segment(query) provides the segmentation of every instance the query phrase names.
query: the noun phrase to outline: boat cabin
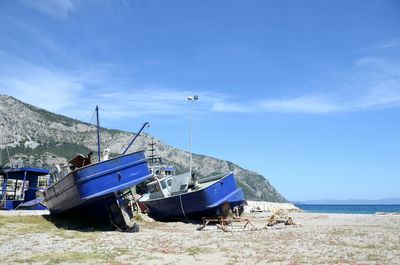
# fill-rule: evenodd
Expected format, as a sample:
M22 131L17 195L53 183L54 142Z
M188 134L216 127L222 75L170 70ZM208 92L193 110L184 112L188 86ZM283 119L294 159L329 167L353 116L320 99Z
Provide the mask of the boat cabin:
M154 199L163 198L175 195L186 192L190 188L190 184L192 184L190 173L185 173L180 175L169 175L159 178L156 177L153 181L147 184L149 199Z
M48 186L48 175L49 171L45 169L26 167L20 168L10 168L0 171L0 184L1 188L0 195L0 209L8 210L25 208L39 210L46 209L46 207L40 204L40 199L37 198L36 193L40 188L44 188Z
M176 169L174 167L170 166L151 166L150 169L150 173L154 175L156 177L161 178L167 176L174 176L175 174Z

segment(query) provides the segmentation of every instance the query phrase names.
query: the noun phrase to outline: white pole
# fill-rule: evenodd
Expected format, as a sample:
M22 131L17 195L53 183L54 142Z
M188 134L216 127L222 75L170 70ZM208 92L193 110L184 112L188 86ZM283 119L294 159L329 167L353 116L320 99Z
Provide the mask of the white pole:
M190 153L189 160L189 168L190 178L192 175L192 162L193 164L192 155L192 119L193 113L192 115L193 109L193 102L198 100L199 97L196 95L192 96L189 96L188 99L189 103L190 101L190 126L189 130L190 138L189 136L190 141L189 146Z
M190 178L192 175L192 117L193 105L193 101L190 101L190 141L189 145L190 149L189 166L190 168L189 170L190 174Z

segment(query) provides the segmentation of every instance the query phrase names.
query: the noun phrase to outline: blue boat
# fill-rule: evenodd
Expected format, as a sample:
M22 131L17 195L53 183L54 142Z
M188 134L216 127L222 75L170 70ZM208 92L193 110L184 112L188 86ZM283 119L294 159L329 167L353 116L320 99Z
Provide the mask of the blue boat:
M99 199L108 194L111 194L117 191L126 189L139 183L145 180L151 176L147 163L147 159L143 151L132 153L82 167L70 172L68 167L61 168L61 170L53 170L50 174L52 181L54 181L44 193L44 201L52 214L59 214L75 207L83 205L88 202L94 200Z
M166 220L183 219L198 220L204 217L210 217L221 216L224 211L223 207L228 204L230 209L244 205L245 201L243 191L237 187L233 172L197 180L188 172L184 174L175 176L168 175L160 178L156 178L151 182L147 184L148 191L139 201L147 206L149 210L149 215L156 220Z
M98 152L99 162L91 162L91 153L86 157L82 155L78 155L69 161L69 165L62 167L58 166L50 172L51 185L43 193L44 202L47 206L51 215L65 216L80 219L90 220L90 222L104 224L112 224L124 230L131 229L137 225L132 222L133 213L128 206L130 202L128 195L129 188L142 182L151 177L145 154L143 151L127 154L125 154L130 146L143 129L149 123L145 123L125 150L122 155L111 159L106 158L100 161L100 146L98 146ZM100 142L98 132L98 143ZM96 110L98 113L98 106Z
M41 185L46 187L46 176L49 172L49 170L30 167L20 167L18 168L7 168L0 171L0 183L1 187L0 196L0 209L9 210L20 209L43 210L48 209L43 205L41 203L41 199L36 197L36 193L39 189ZM44 183L39 183L40 179Z

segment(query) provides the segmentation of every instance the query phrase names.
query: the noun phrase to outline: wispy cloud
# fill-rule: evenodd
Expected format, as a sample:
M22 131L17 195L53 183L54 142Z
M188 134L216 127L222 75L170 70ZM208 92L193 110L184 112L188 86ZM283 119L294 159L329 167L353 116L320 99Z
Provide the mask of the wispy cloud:
M73 104L73 96L83 91L84 85L81 79L70 73L67 73L61 69L40 66L14 57L6 56L0 52L0 92L12 95L24 101L37 106L41 106L45 105L49 110L57 112Z
M284 98L268 99L236 103L216 102L212 105L212 110L222 112L238 112L243 113L266 112L298 113L326 113L340 111L341 107L335 103L326 98L322 95L308 95L291 98Z
M385 52L390 51L399 47L400 47L400 39L396 38L392 38L394 39L391 39L372 44L361 48L355 51L354 52L358 54L372 53L381 52Z
M381 43L380 47L384 49L399 47L400 45L400 40L396 39L398 40L393 40L382 43Z
M138 88L115 90L112 89L108 90L103 89L100 93L89 99L88 98L84 100L89 104L95 102L101 105L101 108L105 111L105 115L113 116L115 118L126 118L146 116L173 115L180 115L185 107L185 96L190 94L190 92L185 90L168 89L159 87L147 86L146 85Z
M187 116L187 107L186 96L196 93L200 95L201 104L197 104L196 110L205 113L213 112L232 113L256 113L269 112L292 113L307 113L322 114L339 112L360 111L398 107L400 106L400 66L395 63L373 57L365 57L355 61L353 67L343 80L330 87L328 92L311 93L289 97L267 98L244 101L238 99L231 95L198 89L170 88L157 85L133 85L125 83L114 74L118 71L118 65L98 64L88 67L84 65L75 65L74 70L36 64L29 61L8 55L0 50L0 92L14 96L24 101L52 111L82 119L96 105L100 105L105 111L104 118L113 119L138 117Z
M326 113L331 112L338 111L338 106L330 101L322 95L306 95L308 96L303 96L295 98L287 99L277 99L265 100L259 104L263 111L282 112L294 112L317 113Z
M267 112L302 113L326 113L356 111L363 111L375 109L400 107L400 65L396 63L391 63L386 60L373 57L365 57L355 61L353 68L346 74L346 78L342 81L332 80L335 85L326 93L314 93L292 97L286 97L254 100L250 101L235 101L233 98L228 101L217 101L212 106L213 111L228 112L238 112L242 113Z
M359 109L383 108L396 107L400 106L400 65L396 62L391 62L377 58L371 57L366 57L356 61L356 70L353 77L353 82L349 85L353 84L358 91L360 91L360 98L354 102Z
M55 17L63 17L61 18L67 17L72 13L76 11L77 5L76 1L72 0L36 0L38 1L30 0L20 0L24 5L29 6L36 9L37 10L46 14Z
M186 97L195 93L192 89L168 88L153 84L135 85L127 84L116 76L118 66L108 64L84 65L74 65L74 70L46 65L41 65L10 55L0 50L0 93L11 95L23 101L48 110L76 118L86 120L90 111L97 105L105 112L101 115L106 119L121 119L143 117L181 116L186 115L188 110ZM204 109L212 103L214 98L221 97L218 93L200 92Z

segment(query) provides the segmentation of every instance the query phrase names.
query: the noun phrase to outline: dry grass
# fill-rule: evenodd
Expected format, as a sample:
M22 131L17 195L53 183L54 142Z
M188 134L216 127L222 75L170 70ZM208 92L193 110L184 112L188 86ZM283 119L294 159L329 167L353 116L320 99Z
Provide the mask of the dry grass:
M214 226L207 227L204 231L197 231L198 224L168 223L140 221L140 233L126 233L86 228L79 228L74 225L59 223L55 224L39 216L16 216L8 217L0 216L0 242L6 242L0 245L0 264L54 264L58 263L95 264L204 264L208 263L231 264L394 264L400 264L400 250L398 246L400 229L400 217L375 218L371 216L359 217L332 215L326 216L307 214L294 215L294 220L303 226L288 227L282 226L265 230L266 218L254 219L253 224L260 229L256 231L240 230L225 233Z
M192 246L194 247L190 247L185 250L186 253L190 255L197 255L206 253L210 252L210 249L209 249L202 247Z
M56 226L45 219L41 216L0 216L0 228L10 229L16 233L38 233L49 232L57 230Z
M70 252L62 253L58 252L54 252L50 254L52 255L40 253L38 254L34 254L30 257L18 258L13 262L20 263L29 263L50 264L71 263L85 263L89 262L94 263L108 261L109 257L107 257L104 253L88 252Z

